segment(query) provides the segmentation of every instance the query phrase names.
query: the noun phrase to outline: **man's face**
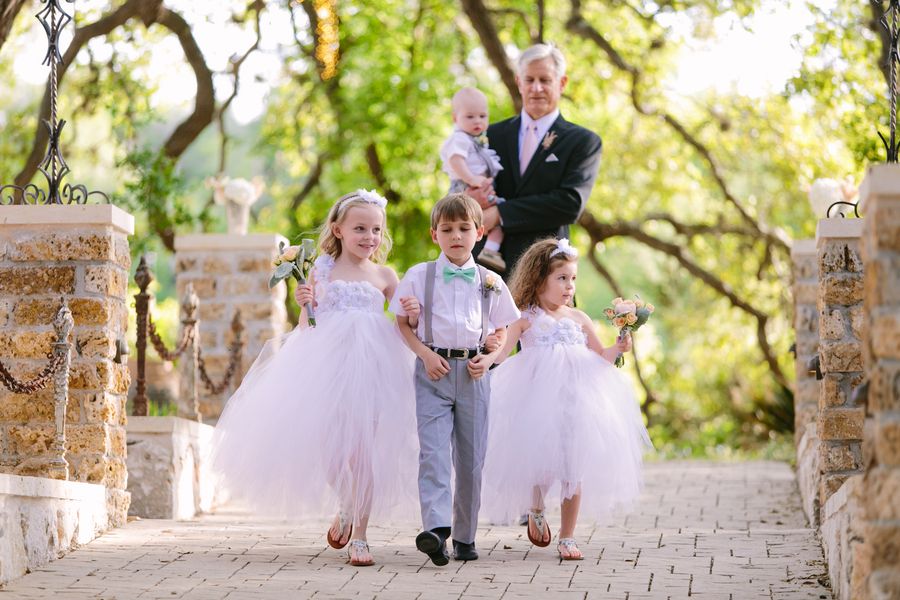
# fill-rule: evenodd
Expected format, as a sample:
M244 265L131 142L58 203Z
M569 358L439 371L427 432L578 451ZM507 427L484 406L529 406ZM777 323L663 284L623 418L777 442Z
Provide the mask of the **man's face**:
M522 97L525 111L532 119L538 119L556 110L562 92L567 82L567 76L558 77L552 58L531 61L516 78L518 89Z

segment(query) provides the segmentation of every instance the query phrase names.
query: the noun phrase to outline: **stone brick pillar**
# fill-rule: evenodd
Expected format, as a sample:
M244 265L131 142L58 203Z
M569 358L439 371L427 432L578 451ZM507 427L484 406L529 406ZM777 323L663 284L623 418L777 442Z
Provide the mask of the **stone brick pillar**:
M117 351L125 338L128 310L126 295L130 258L127 236L133 233L133 217L112 205L61 206L0 206L0 358L20 380L32 377L43 367L53 339L52 320L64 295L67 299L75 321L65 436L70 479L103 485L107 488L108 513L112 525L124 524L129 502L126 486L125 402L130 379L125 356ZM34 476L47 476L47 459L54 433L53 390L49 387L30 395L12 394L0 385L0 472Z
M862 382L863 267L859 252L859 239L862 229L862 220L835 218L819 220L816 237L819 272L819 283L817 303L819 323L819 351L821 370L824 377L820 384L819 407L817 431L820 441L820 479L819 492L820 506L824 506L829 497L852 475L862 473L862 442L865 407L855 405L851 397L851 390Z
M289 330L285 305L286 287L283 283L270 290L268 283L280 241L286 241L282 236L274 234L193 234L176 237L176 280L179 299L189 282L200 299L199 319L201 335L200 344L209 375L215 381L221 379L229 363L228 347L231 342L231 323L235 310L240 311L244 328L245 347L242 356L242 366L231 386L221 394L213 396L200 385L200 411L205 423L214 423L221 413L226 401L242 376L251 365L266 341ZM191 400L182 388L178 403L180 416L193 417ZM190 361L180 360L179 367L183 381L190 381L183 371Z
M867 429L867 446L871 445L871 456L867 461L864 480L863 512L866 521L865 538L871 549L870 570L864 597L875 599L900 598L900 165L882 164L870 168L860 190L860 208L865 217L861 248L861 254L865 271L865 292L866 332L863 350L866 373L869 384L867 405L872 424L871 430Z
M818 408L819 382L808 371L809 362L818 354L819 329L817 308L818 282L818 266L815 239L794 240L791 252L793 267L793 289L795 344L795 377L794 398L795 420L795 443L797 447L797 477L805 511L809 522L815 525L818 521L819 440L816 430Z

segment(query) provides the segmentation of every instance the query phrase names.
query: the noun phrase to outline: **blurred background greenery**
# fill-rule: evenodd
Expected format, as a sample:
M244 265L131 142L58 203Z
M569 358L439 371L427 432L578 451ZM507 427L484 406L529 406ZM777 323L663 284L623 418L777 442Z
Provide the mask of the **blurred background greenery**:
M83 0L74 5L78 36L65 32L66 66L59 97L64 154L73 170L70 180L109 192L114 202L137 217L132 254L149 253L156 278L157 320L171 344L177 324L171 243L178 232L224 232L224 212L214 205L204 178L217 174L266 180L266 195L253 207L251 231L279 232L294 240L316 228L337 196L359 187L376 188L389 198L389 224L395 243L390 262L399 272L438 253L428 237L428 211L447 186L436 152L451 127L449 98L460 85L475 85L489 95L492 121L513 115L519 103L509 77L519 50L539 40L556 42L568 56L570 83L560 106L566 118L599 132L605 144L598 182L573 240L584 253L579 272L578 304L597 318L613 296L638 294L658 307L653 320L636 335L636 353L625 366L639 390L655 444L664 456L791 456L793 378L789 249L792 240L813 237L816 219L806 202L806 190L817 177L861 179L867 164L881 160L876 128L887 131L883 40L877 20L887 3L850 0L462 0L458 3L429 0L250 0ZM46 148L38 126L47 70L40 66L47 44L33 16L41 6L36 0L14 0L0 18L0 183L36 181L35 164ZM610 343L616 332L603 324L602 339Z

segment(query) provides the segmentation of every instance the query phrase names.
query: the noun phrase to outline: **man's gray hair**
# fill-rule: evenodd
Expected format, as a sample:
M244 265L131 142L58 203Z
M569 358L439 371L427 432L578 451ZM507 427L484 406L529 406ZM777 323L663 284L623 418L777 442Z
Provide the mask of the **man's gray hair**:
M545 59L550 58L554 64L556 75L561 78L566 74L566 60L563 54L554 44L535 44L527 49L519 56L517 63L517 74L521 75L527 66L532 62Z

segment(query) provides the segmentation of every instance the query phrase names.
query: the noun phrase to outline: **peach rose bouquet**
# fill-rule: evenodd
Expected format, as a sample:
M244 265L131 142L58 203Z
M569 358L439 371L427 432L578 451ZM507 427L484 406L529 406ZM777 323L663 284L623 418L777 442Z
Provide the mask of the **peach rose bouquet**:
M620 297L612 300L612 306L604 310L605 317L611 324L619 330L619 338L629 335L648 321L655 308L652 304L643 302L639 296L635 295L635 300L626 300ZM624 364L624 357L620 352L615 360L615 365L621 368Z
M292 276L300 283L306 283L316 255L316 246L314 240L304 238L299 245L285 247L284 241L279 243L279 254L273 261L274 270L269 281L269 289L273 287L286 278ZM316 323L311 304L306 304L309 325L314 327Z

